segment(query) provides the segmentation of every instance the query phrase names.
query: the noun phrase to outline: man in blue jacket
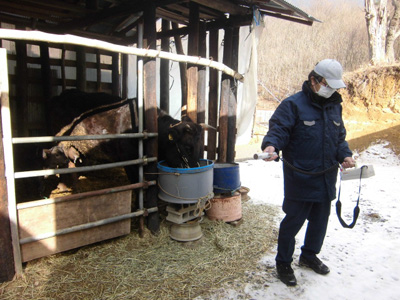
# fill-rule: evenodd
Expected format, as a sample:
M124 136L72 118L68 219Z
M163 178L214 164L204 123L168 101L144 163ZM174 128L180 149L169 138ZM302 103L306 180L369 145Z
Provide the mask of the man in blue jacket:
M336 185L339 162L343 168L353 167L355 163L352 157L352 153L345 139L346 133L342 118L341 96L336 90L346 87L342 79L342 65L334 59L326 59L319 62L303 84L301 91L283 100L274 113L269 122L269 130L263 140L261 147L264 152L270 153L270 157L266 161L278 160L278 153L282 153L284 180L284 199L282 208L286 215L280 225L278 240L278 252L276 258L276 263L278 278L288 286L296 285L297 281L291 266L295 245L295 237L307 219L308 223L299 261L299 265L310 268L319 274L327 274L330 270L316 255L320 252L326 232L332 200L336 198Z

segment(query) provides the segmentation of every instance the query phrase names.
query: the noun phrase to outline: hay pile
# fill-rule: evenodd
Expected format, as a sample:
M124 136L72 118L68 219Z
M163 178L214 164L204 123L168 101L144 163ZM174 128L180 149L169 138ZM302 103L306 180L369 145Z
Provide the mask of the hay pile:
M130 235L120 238L30 262L26 265L23 277L7 283L0 284L0 299L64 299L120 299L192 299L198 296L206 297L226 283L233 282L240 289L240 283L246 284L246 271L256 270L260 258L276 244L275 217L277 213L276 207L243 203L243 223L237 227L221 222L213 222L205 218L202 224L203 239L195 242L183 243L169 239L169 222L163 220L160 233L157 237L147 232L144 238L139 238L137 231L133 231Z

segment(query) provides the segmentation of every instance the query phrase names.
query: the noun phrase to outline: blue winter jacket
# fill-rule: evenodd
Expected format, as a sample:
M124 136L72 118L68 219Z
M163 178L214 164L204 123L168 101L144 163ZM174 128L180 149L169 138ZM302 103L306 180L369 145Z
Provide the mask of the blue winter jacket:
M301 91L282 101L272 116L269 122L269 130L264 138L261 146L262 150L269 145L274 146L277 151L281 150L283 158L295 167L308 172L319 172L343 162L345 157L351 157L352 153L345 140L346 132L342 118L341 96L336 91L322 106L314 99L322 99L314 94L306 80L303 85ZM296 171L283 164L284 178L284 187L285 199L295 201L304 201L317 202L330 201L336 198L337 168L322 175L307 175Z

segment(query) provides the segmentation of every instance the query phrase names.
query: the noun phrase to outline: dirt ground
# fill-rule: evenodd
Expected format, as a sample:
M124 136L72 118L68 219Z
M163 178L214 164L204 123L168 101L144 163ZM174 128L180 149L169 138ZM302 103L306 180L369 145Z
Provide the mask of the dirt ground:
M347 131L347 139L350 145L351 149L357 151L362 150L379 140L385 140L389 142L389 146L395 151L397 155L400 155L400 64L384 66L364 68L353 72L345 73L343 77L348 88L340 90L343 100L343 117ZM262 138L268 130L267 124L257 124L254 128L254 136L249 145L236 147L237 160L241 160L246 157L252 157L253 153L259 152ZM277 107L278 103L274 100L267 103L260 98L258 106L272 110Z

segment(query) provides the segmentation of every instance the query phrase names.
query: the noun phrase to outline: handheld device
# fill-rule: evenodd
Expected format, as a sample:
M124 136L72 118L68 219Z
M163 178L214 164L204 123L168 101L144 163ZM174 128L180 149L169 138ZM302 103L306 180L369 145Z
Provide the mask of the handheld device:
M262 153L258 153L254 154L253 158L257 160L260 159L267 159L271 157L271 155L268 153L264 152ZM272 157L273 155L277 155L276 152L273 152Z
M361 177L362 178L367 178L371 177L375 175L374 169L372 165L365 165L367 166L363 166L363 168L341 169L341 179L343 180L360 179L360 175Z

